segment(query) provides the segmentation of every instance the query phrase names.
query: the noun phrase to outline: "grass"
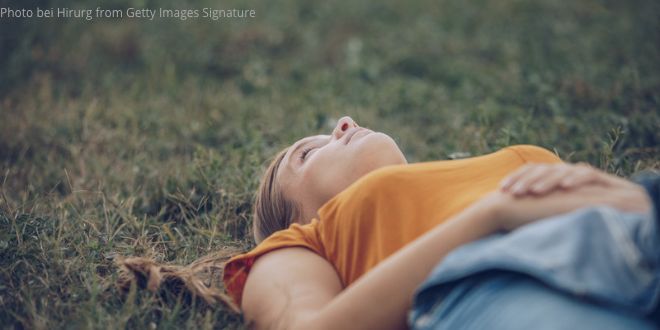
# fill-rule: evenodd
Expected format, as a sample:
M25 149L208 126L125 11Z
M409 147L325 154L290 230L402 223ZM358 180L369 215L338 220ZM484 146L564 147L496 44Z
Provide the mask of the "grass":
M210 252L225 248L250 249L251 198L266 160L278 150L303 136L330 131L335 119L347 113L362 125L389 133L411 161L447 159L459 154L480 155L514 143L531 143L555 150L565 161L583 161L621 176L660 167L660 43L660 4L656 1L457 1L367 1L342 3L281 0L264 2L224 1L221 8L255 8L257 19L213 22L202 20L175 21L103 20L88 22L73 20L0 20L0 324L5 328L242 328L241 319L221 307L208 309L157 296L144 290L131 291L124 299L113 285L117 278L115 256L145 256L184 265ZM219 7L215 2L141 1L140 7ZM83 1L40 1L42 7L84 7ZM128 1L104 1L107 8L127 8Z

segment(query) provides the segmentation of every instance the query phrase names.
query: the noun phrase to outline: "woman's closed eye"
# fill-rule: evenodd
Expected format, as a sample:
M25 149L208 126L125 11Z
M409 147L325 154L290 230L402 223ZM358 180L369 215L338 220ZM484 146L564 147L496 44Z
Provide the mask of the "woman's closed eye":
M312 151L313 148L305 148L301 153L300 155L300 159L304 161L309 152Z
M301 148L302 151L300 153L298 157L301 161L304 161L310 154L310 152L315 152L315 148L316 149L322 148L332 140L331 136L318 136L316 139L308 143L305 147L306 148Z

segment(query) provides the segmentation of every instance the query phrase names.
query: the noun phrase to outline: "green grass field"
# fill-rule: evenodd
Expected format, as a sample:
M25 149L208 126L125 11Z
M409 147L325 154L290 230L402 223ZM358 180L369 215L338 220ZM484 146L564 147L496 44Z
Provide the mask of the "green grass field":
M148 20L0 19L0 323L3 328L243 328L240 318L222 307L204 308L139 290L123 298L114 285L117 278L116 256L145 256L182 265L225 247L249 249L252 196L265 162L278 150L302 136L329 132L338 118L346 113L365 126L391 134L411 162L453 158L458 152L477 156L514 143L536 144L554 151L567 162L583 161L626 178L641 169L660 169L660 2L655 0L517 1L362 1L339 3L298 0L250 1L114 1L103 1L103 7L124 9L130 6L150 8L255 8L257 18L226 20ZM41 7L86 8L83 1L37 1ZM19 6L19 1L0 1L0 7Z

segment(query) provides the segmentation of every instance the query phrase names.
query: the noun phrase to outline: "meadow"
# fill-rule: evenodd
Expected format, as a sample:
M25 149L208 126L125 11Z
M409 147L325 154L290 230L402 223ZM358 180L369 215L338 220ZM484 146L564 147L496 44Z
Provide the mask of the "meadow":
M116 0L102 2L105 9L150 8L255 9L256 18L190 19L0 19L0 326L10 329L79 328L244 328L241 318L222 306L206 306L177 297L136 290L121 292L115 285L119 273L114 261L120 256L143 256L183 266L211 252L227 249L244 250L254 246L250 236L252 198L265 164L279 150L303 136L330 132L339 116L350 115L361 125L390 134L399 144L410 162L476 156L513 144L535 144L556 152L566 162L585 162L621 177L660 168L660 2L653 0L611 1L522 0L476 1L443 0L330 2L297 0L249 1L138 1ZM33 6L89 9L83 1L39 0ZM2 0L0 7L28 8L23 2Z

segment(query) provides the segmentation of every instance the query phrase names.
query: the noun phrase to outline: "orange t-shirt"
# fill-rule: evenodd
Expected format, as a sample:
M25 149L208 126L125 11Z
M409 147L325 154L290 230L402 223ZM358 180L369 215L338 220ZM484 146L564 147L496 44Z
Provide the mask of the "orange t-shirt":
M488 193L497 189L500 181L518 167L527 162L544 163L562 162L557 156L545 149L530 145L516 145L489 154L465 159L436 161L383 167L364 176L323 205L318 211L319 218L306 225L293 224L287 229L276 232L250 251L233 257L225 265L223 279L227 292L240 306L243 289L249 272L257 257L276 249L290 247L304 247L321 256L333 265L344 287L348 286L377 264L414 239L456 214Z

